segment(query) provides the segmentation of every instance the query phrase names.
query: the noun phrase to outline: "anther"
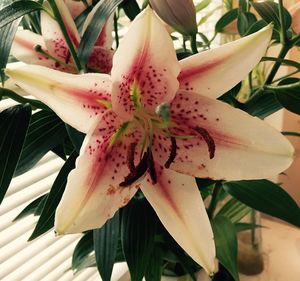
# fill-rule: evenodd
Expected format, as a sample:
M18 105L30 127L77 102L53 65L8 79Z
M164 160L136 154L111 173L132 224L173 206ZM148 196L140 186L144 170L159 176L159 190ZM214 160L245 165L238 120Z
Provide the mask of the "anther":
M149 174L151 178L152 182L152 184L156 184L157 182L157 176L155 168L155 164L154 162L152 153L148 147L148 157L147 161Z
M124 181L119 184L122 187L126 187L131 185L132 184L146 173L148 166L148 154L149 153L145 152L141 160L137 166L135 168L133 172L129 172L131 173L125 177Z
M137 145L137 143L131 143L129 146L128 150L127 151L127 165L130 171L130 173L133 173L134 172L136 168L134 163L135 149Z
M169 168L170 166L174 161L176 157L177 153L177 149L176 138L174 137L172 137L170 138L171 142L171 148L169 157L164 166L166 167L164 168Z
M196 132L200 134L205 142L206 142L207 146L208 146L208 150L210 159L214 158L216 147L214 140L206 129L199 127L195 127L197 128L194 128Z

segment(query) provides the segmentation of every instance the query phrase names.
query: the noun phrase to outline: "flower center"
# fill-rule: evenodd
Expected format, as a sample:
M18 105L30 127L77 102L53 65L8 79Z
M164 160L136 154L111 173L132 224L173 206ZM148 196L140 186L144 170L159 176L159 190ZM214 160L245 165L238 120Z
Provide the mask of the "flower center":
M129 186L141 178L148 172L153 184L157 184L157 175L155 167L155 163L152 151L155 131L162 134L168 139L170 140L169 149L169 154L164 165L165 168L169 168L176 158L177 154L177 139L181 139L202 138L207 146L210 159L214 158L215 150L216 146L213 138L205 128L199 127L192 128L192 135L188 136L179 136L171 134L170 129L178 125L171 121L171 117L169 111L169 106L166 104L162 104L153 112L141 107L137 107L135 111L134 117L131 121L124 123L121 127L115 134L112 139L113 140L112 144L122 136L125 131L129 130L142 132L140 140L130 143L127 149L127 164L129 171L129 173L119 185L125 187ZM140 155L139 160L136 165L135 159L137 150L139 151L138 155Z

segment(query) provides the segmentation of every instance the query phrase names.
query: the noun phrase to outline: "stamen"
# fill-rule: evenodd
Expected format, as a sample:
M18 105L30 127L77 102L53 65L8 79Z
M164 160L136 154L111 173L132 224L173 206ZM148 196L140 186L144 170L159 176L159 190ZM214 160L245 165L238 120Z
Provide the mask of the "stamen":
M124 181L119 184L121 187L125 187L129 186L145 174L147 170L148 166L148 154L149 153L145 152L142 159L141 160L135 169L135 170L125 177Z
M147 150L148 156L148 160L147 158L148 169L152 182L152 184L156 184L157 182L157 175L156 173L154 161L152 153L148 147L148 152Z
M62 65L66 66L68 65L63 62L59 60L52 56L42 49L41 45L36 45L34 48L35 51L41 54L47 58L52 60L60 65Z
M136 168L134 163L135 149L137 145L137 143L131 143L129 146L127 153L127 165L130 171L130 173L135 173L133 172L137 169Z
M171 148L169 157L164 166L166 167L164 168L169 168L170 166L174 161L176 157L177 153L177 149L176 138L174 137L170 137L171 143Z
M216 147L214 140L211 136L206 129L199 127L194 128L196 132L197 132L201 135L203 139L206 143L208 147L209 155L210 159L214 158Z

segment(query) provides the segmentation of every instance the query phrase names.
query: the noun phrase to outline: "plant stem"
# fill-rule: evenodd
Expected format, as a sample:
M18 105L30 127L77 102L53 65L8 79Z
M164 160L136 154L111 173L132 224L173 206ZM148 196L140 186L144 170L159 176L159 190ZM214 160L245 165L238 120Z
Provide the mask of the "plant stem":
M288 132L285 131L281 132L281 133L286 136L291 136L300 137L300 133L294 132Z
M276 91L277 90L290 90L300 87L300 81L286 85L273 86L267 85L266 85L263 87L264 89Z
M280 40L283 45L287 42L286 27L284 15L284 11L283 4L282 0L279 0L278 2L280 22L281 28L280 36Z
M292 39L291 42L292 45L296 44L299 39L300 41L300 33Z
M273 80L276 75L278 70L280 67L282 62L279 60L277 61L276 61L271 70L266 80L265 84L271 84ZM290 49L290 44L287 44L287 43L283 45L280 52L278 56L279 59L284 59L286 55Z
M252 247L254 250L257 246L256 235L256 228L254 227L252 228L251 229L251 239ZM251 222L252 226L256 225L256 211L253 209L251 209Z
M114 15L114 30L115 34L116 48L117 49L119 45L119 41L118 26L118 17L116 13Z
M191 43L191 47L193 54L197 54L198 52L197 46L197 42L196 38L197 34L193 34L193 36L192 34L190 39Z
M252 76L252 71L248 74L248 77L249 89L251 93L253 89Z
M221 185L218 183L216 183L213 190L212 197L208 208L207 210L208 216L211 220L213 218L214 212L217 206L219 194L221 190Z
M78 72L80 72L82 71L82 67L78 58L77 53L73 44L69 36L68 32L66 28L59 10L56 4L55 0L49 0L48 2L52 9L54 16L58 23L65 39L70 52L73 59Z

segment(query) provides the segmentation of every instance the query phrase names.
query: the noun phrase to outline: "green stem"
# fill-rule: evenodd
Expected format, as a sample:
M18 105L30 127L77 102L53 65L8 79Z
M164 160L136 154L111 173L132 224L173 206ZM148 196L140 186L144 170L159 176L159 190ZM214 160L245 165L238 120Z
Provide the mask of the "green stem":
M284 11L283 4L282 0L280 0L278 1L280 22L281 27L280 36L280 40L283 45L287 42L286 27L284 15Z
M292 39L291 42L292 45L296 44L299 39L300 41L300 33Z
M217 206L219 194L221 190L221 185L218 183L216 183L213 191L211 200L207 210L208 216L211 220L213 218L215 210Z
M254 228L251 228L251 238L252 248L255 249L257 245L256 236L256 228L252 227ZM251 209L251 222L252 226L256 225L256 211L253 209Z
M115 35L116 47L117 49L119 45L119 41L118 26L118 17L116 13L114 15L114 29Z
M290 132L285 131L281 132L281 133L286 136L291 136L300 137L300 133L294 132Z
M41 45L36 45L34 48L35 51L41 54L47 58L54 61L55 62L59 63L61 65L67 66L67 64L63 62L52 56L48 53L42 49Z
M300 87L300 81L296 82L291 84L285 85L272 86L268 85L263 86L264 89L276 91L277 90L290 90Z
M271 70L266 80L265 84L271 84L278 71L280 67L282 62L279 60L277 61L276 61ZM284 44L282 47L280 52L278 56L279 59L284 59L286 55L290 49L291 48L290 44Z
M73 59L78 72L80 72L82 71L82 67L78 58L77 53L73 44L69 36L68 32L66 28L59 10L56 4L55 0L49 0L48 2L50 5L52 9L54 16L56 20L59 25L65 39L65 40L70 52Z
M197 46L197 42L196 38L197 34L193 34L193 36L192 34L190 39L191 43L191 47L193 54L197 54L198 52Z
M248 75L248 79L250 94L253 90L252 75L252 70Z
M290 73L279 78L275 80L273 80L273 83L275 83L284 79L288 78L293 75L298 73L299 71L300 73L300 69L298 70L296 70Z

